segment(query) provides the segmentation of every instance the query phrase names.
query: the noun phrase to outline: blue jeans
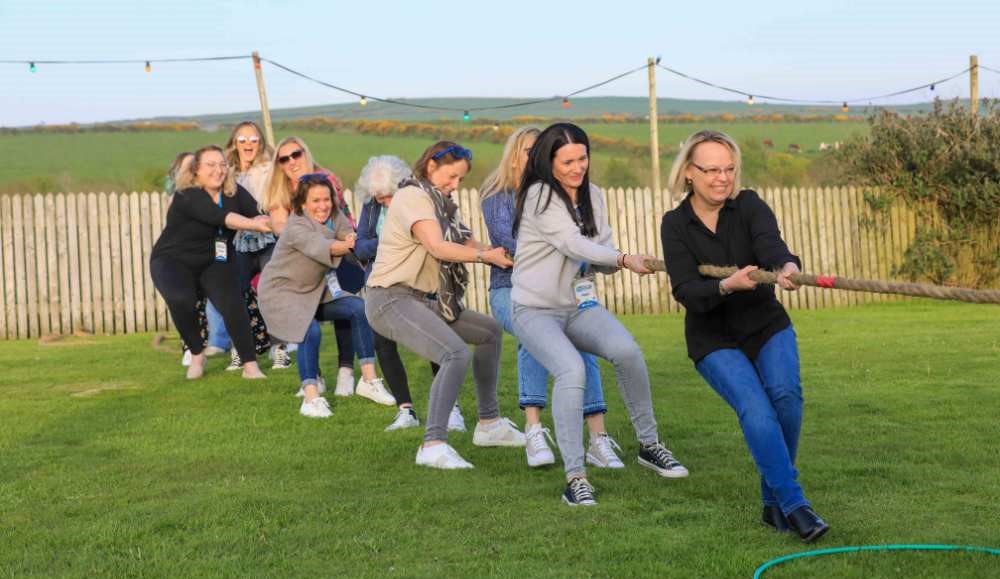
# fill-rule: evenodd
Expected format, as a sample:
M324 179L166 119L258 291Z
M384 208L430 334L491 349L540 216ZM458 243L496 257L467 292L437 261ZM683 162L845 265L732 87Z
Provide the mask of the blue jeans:
M212 303L211 301L206 301L206 314L208 330L208 345L224 350L229 350L232 344L230 337L226 329L222 316Z
M528 406L546 408L548 399L548 372L519 342L517 350L519 405L522 409ZM589 353L579 352L585 364L586 378L583 409L584 416L607 412L607 408L603 395L602 381L597 357ZM512 324L511 287L490 289L489 299L492 315L510 335L514 335Z
M301 384L316 383L319 369L318 361L321 333L319 322L342 319L350 321L352 334L352 344L361 365L374 364L375 360L374 347L374 335L365 314L364 300L355 296L346 296L331 302L320 304L316 312L314 320L310 322L305 338L298 348L297 363Z
M765 506L779 506L785 514L809 504L797 479L799 473L794 466L803 414L803 401L800 383L799 359L794 329L790 326L769 338L753 362L739 349L725 349L712 352L697 363L696 368L714 390L736 411L744 437L760 474L762 499Z

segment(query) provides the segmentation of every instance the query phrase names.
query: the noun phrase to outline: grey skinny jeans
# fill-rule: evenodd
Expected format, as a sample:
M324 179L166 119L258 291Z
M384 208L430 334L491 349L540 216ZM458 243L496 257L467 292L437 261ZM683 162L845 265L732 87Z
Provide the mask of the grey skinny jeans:
M365 304L368 321L375 332L408 348L423 358L440 365L440 369L431 385L425 441L446 441L448 417L457 399L471 361L476 388L479 419L490 419L499 417L497 390L502 342L502 327L490 317L468 310L463 311L457 320L449 324L432 309L433 302L426 299L424 293L402 285L396 285L389 288L369 287L366 291ZM475 352L471 353L466 343L475 345Z
M652 443L658 441L657 426L652 407L648 370L639 345L614 315L600 305L581 310L576 308L560 309L533 308L513 303L513 330L521 343L554 377L552 410L557 440L568 480L585 474L583 435L583 405L586 377L585 364L578 350L606 359L614 365L618 384L638 439L642 443Z

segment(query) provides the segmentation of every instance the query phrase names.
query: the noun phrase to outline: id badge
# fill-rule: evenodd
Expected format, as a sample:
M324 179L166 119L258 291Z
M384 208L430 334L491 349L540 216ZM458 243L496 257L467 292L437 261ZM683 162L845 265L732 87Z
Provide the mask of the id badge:
M330 271L326 277L327 288L333 300L335 300L342 296L345 292L340 286L336 271Z
M215 253L215 261L220 262L227 262L227 241L223 238L216 238L214 243Z
M595 279L590 276L575 279L573 286L575 298L578 309L586 309L595 306L599 304L597 294Z

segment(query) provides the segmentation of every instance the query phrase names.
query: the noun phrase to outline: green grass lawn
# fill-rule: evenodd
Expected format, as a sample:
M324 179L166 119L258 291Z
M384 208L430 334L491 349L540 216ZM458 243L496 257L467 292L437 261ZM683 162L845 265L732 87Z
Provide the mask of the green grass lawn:
M626 318L646 354L652 375L654 404L662 436L692 473L686 480L664 480L634 464L637 447L610 369L604 368L609 406L608 429L624 447L626 470L589 472L601 503L595 508L570 509L561 503L562 469L528 470L522 449L481 449L471 445L471 433L453 436L452 444L477 467L464 473L419 468L412 462L423 431L383 432L394 411L361 399L332 399L335 417L321 422L297 415L295 370L273 371L267 381L246 381L222 371L225 361L214 357L203 381L185 382L178 355L152 350L149 336L69 338L48 346L25 341L0 344L0 566L0 577L646 577L749 578L759 564L778 556L823 547L896 543L952 543L1000 548L1000 307L918 302L792 313L800 340L806 411L799 465L807 494L833 530L813 547L760 526L756 474L730 409L704 384L685 355L680 315ZM766 578L818 577L915 578L1000 577L1000 557L966 554L870 553L793 562L767 572ZM513 341L505 343L501 393L502 412L523 424L517 408ZM408 357L419 417L425 417L429 371L425 362ZM460 399L471 427L475 413L474 390L467 382ZM333 374L333 340L326 340L323 366Z

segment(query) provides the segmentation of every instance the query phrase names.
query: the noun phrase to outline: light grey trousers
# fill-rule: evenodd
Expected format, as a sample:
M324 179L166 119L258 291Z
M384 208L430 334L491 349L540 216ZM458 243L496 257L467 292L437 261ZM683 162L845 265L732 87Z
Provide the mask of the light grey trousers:
M373 330L380 335L405 346L421 357L440 365L440 369L431 386L425 437L425 441L439 440L446 441L448 417L457 399L471 361L476 388L479 419L499 418L497 389L502 341L502 327L490 317L468 310L463 311L457 320L449 324L431 309L432 303L424 298L424 294L406 286L398 285L388 288L369 287L366 291L365 302L366 314ZM475 346L474 353L470 352L467 343Z
M586 377L585 364L578 351L588 352L609 361L615 368L618 384L638 439L641 443L652 443L658 440L657 427L652 407L649 377L645 361L638 344L616 317L600 305L581 310L531 308L514 303L513 308L513 330L521 343L554 377L552 410L557 440L568 479L585 474L583 436L583 405Z

